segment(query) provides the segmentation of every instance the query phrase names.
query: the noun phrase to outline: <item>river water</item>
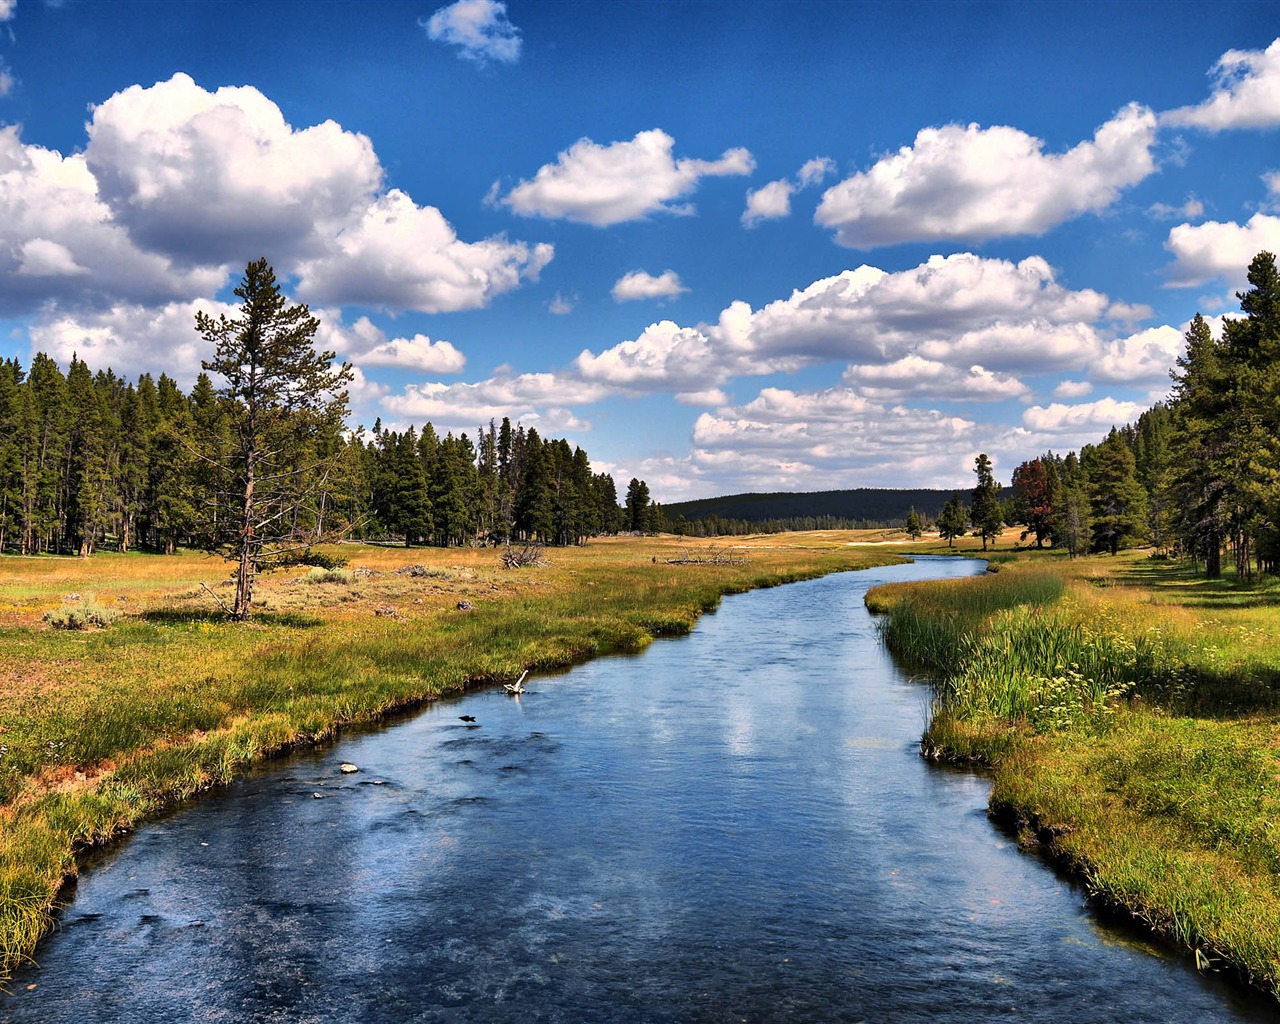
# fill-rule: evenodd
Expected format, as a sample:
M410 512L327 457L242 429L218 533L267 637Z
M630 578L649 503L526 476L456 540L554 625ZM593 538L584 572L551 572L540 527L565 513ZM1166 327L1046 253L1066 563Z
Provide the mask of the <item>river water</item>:
M985 814L987 783L977 776L929 767L916 753L928 692L895 669L862 605L866 588L880 581L973 574L979 563L942 559L827 578L729 598L687 638L658 642L641 656L605 658L534 682L523 699L489 691L433 705L413 718L266 766L249 779L149 826L87 868L57 930L0 1004L0 1017L15 1022L532 1022L978 1022L994 1020L1141 1022L1276 1020L1269 1004L1232 991L1093 919L1080 894L991 825Z

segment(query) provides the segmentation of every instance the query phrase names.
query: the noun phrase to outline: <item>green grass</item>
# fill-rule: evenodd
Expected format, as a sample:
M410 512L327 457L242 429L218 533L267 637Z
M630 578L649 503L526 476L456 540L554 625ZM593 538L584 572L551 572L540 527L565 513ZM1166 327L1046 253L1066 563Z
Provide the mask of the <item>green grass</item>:
M1280 980L1280 686L1280 584L1200 580L1183 565L1131 555L1069 562L1034 559L1006 564L998 576L941 584L908 585L869 594L869 605L890 615L884 632L889 645L934 676L937 700L921 749L935 757L981 761L993 767L992 811L1017 824L1025 838L1039 840L1084 879L1093 897L1209 963L1276 995Z

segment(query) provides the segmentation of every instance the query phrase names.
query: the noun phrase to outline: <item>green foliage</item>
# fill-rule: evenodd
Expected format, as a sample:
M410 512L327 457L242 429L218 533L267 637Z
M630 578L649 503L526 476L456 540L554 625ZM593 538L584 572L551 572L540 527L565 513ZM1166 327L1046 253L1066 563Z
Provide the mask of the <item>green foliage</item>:
M355 578L351 571L340 568L332 569L321 567L315 567L310 570L306 577L307 582L313 584L334 584L349 585Z
M983 550L987 550L988 542L1001 535L1003 522L1003 509L1000 497L1000 489L994 478L991 461L985 453L980 453L975 459L974 471L977 477L977 483L972 493L972 502L969 512L970 519L974 527L974 534L982 538Z
M78 601L67 601L57 609L47 612L43 618L52 628L66 630L81 630L93 627L105 628L115 622L121 616L117 609L102 604L90 595Z

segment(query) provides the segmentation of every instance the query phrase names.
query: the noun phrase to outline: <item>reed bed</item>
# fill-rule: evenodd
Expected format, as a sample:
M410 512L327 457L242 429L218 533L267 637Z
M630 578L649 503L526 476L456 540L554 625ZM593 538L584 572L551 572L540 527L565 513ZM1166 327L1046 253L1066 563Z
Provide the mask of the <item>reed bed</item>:
M1221 581L1206 585L1175 564L1130 557L1067 563L1036 559L1004 565L999 575L945 584L917 584L869 594L869 604L890 614L883 631L889 646L935 679L935 709L921 746L926 755L985 763L993 767L992 811L1084 880L1094 899L1187 951L1201 970L1224 970L1276 997L1280 979L1280 718L1277 710L1279 586Z

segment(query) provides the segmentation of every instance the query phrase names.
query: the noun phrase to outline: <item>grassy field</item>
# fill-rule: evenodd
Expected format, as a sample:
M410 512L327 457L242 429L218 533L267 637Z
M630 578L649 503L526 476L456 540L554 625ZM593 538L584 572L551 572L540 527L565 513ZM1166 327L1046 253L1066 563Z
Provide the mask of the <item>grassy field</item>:
M547 550L545 565L504 570L494 549L410 549L350 545L328 550L349 560L337 573L300 567L263 576L256 591L261 611L249 625L226 623L210 593L229 592L226 563L199 555L99 554L90 559L0 556L0 981L35 950L64 881L75 873L77 851L110 841L165 806L231 780L257 759L332 736L337 729L467 687L517 678L524 669L561 666L602 653L639 650L656 636L684 632L724 594L899 560L883 546L852 546L850 541L884 541L891 534L820 532L735 539L716 546L673 538L600 540L582 548ZM88 608L106 627L55 629L49 623L84 618Z
M1136 552L1069 561L1050 553L1000 559L997 572L974 580L880 588L867 599L876 610L891 612L885 631L889 645L939 679L935 714L921 746L932 757L979 760L993 766L993 811L1083 879L1095 899L1188 950L1200 968L1230 971L1275 996L1280 979L1280 581L1247 584L1199 579L1184 565Z

